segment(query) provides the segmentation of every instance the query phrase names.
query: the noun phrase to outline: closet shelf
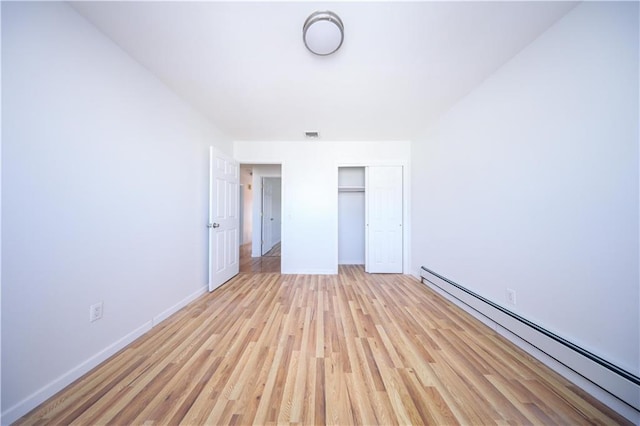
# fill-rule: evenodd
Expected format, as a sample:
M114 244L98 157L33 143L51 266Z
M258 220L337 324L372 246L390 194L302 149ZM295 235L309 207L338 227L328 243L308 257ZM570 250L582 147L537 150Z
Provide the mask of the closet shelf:
M363 186L338 186L338 192L365 192L365 187Z

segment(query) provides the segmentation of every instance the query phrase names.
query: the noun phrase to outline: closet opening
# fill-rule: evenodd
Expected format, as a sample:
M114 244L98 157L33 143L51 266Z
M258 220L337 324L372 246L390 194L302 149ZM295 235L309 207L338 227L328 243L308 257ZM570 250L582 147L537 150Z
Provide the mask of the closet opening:
M338 265L365 265L365 167L338 167Z

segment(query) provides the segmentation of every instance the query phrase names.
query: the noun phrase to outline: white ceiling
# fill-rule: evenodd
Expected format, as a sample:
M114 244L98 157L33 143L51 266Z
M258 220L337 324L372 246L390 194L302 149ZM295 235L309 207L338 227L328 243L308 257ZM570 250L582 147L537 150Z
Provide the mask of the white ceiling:
M76 2L73 7L183 98L208 117L234 140L301 140L305 130L319 130L323 140L412 140L427 127L428 123L449 108L571 9L576 3L554 2L349 2L323 3L301 2L160 2ZM345 28L345 43L336 54L326 57L314 56L305 49L302 39L302 26L308 15L317 10L332 10L342 18Z

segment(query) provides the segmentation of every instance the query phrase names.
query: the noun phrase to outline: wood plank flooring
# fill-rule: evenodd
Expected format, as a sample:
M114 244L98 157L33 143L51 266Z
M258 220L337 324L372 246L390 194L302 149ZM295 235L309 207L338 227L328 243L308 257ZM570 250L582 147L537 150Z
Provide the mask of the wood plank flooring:
M143 424L147 425L290 424L438 424L626 424L624 419L545 367L412 277L399 275L368 275L359 266L341 266L339 276L321 276L242 273L219 289L198 299L21 419L18 424Z
M273 248L263 255L263 256L268 257L280 257L281 255L281 243L278 243L274 245Z
M265 257L265 256L253 258L251 256L251 243L242 245L240 248L239 265L239 272L260 273L279 273L281 270L281 256L275 256Z

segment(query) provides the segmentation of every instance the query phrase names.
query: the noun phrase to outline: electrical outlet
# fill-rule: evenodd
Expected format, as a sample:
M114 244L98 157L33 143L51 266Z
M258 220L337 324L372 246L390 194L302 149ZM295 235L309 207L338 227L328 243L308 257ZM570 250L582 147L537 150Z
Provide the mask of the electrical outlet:
M103 303L102 301L97 303L90 306L90 322L93 322L97 320L102 318L103 314Z
M506 289L507 300L509 304L513 305L514 307L516 304L516 291L512 289Z

